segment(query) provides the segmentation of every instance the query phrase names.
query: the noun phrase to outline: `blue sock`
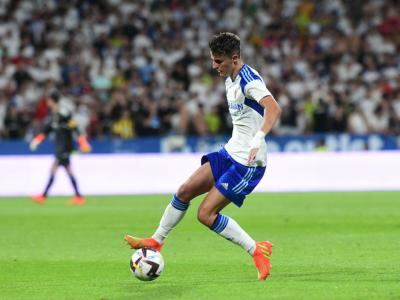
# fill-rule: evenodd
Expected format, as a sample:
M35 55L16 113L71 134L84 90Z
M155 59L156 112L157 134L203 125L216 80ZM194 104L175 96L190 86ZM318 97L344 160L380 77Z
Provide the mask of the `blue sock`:
M211 225L211 230L212 230L219 234L220 233L225 229L228 223L229 219L230 218L226 216L221 214L218 214L217 217L214 222L212 226Z
M224 215L218 214L216 219L211 227L211 231L212 230L226 239L240 246L245 250L251 255L253 255L256 243L239 225L235 220Z
M175 194L169 204L168 204L160 221L160 224L156 231L151 238L153 238L160 243L163 243L166 238L170 232L181 220L184 216L189 206L189 203L186 203L181 200Z
M176 194L173 197L173 198L170 203L173 207L179 210L184 211L188 209L189 203L186 203L179 199Z

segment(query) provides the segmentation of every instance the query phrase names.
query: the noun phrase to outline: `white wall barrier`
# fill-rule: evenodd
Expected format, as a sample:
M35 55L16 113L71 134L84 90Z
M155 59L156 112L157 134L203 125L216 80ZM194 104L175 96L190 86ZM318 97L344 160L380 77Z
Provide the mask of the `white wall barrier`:
M400 151L388 151L376 152L367 151L361 152L290 153L269 153L267 172L256 191L269 191L273 192L292 191L339 191L362 190L400 190ZM123 194L174 193L179 186L200 164L201 154L116 154L96 155L72 155L72 165L78 180L82 193L86 195ZM39 194L43 189L48 179L50 167L53 161L53 156L0 156L0 196L19 196ZM49 194L53 195L72 195L72 187L64 171L61 167L57 173L55 182Z

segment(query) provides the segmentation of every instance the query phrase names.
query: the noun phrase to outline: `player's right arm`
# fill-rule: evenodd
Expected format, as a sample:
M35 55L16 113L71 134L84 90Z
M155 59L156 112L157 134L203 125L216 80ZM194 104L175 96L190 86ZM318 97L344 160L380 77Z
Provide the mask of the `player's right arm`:
M271 131L274 125L279 118L281 114L281 108L272 95L270 95L263 97L259 102L259 103L264 109L264 115L260 130L264 135L264 137Z
M46 124L43 131L35 136L30 143L30 149L31 151L35 151L40 144L45 140L47 135L52 131L51 123L50 121L46 123Z
M251 165L255 161L257 153L263 143L265 143L265 137L272 129L274 125L280 116L281 112L281 108L274 98L271 93L266 86L264 82L258 75L252 74L253 80L247 83L243 89L245 97L253 100L257 102L263 111L263 119L260 127L257 131L252 140L250 144L250 148L247 165Z
M44 133L39 133L41 134L36 135L32 140L30 144L30 149L31 151L35 151L39 145L40 143L44 141L46 137Z
M264 109L264 115L263 120L261 126L253 138L252 143L251 141L250 151L248 159L249 166L255 159L258 151L261 145L265 140L265 136L269 133L280 116L281 114L281 108L272 95L267 95L260 100L259 103Z

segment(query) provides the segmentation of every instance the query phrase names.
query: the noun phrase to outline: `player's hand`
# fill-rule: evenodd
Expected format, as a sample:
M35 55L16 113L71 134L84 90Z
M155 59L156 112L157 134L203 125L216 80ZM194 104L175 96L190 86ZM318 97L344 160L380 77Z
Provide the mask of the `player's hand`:
M91 148L90 144L87 143L85 144L80 145L80 151L84 153L88 153L91 152L92 149Z
M84 153L87 153L91 151L91 147L86 138L84 135L81 135L78 139L79 147L80 151Z
M34 137L30 144L30 149L31 151L35 151L40 143L45 139L45 135L43 134L39 134L35 137Z
M248 159L248 165L250 165L254 162L259 149L260 148L252 148L250 151Z
M250 151L248 159L248 165L250 165L254 162L258 151L262 144L265 140L265 133L261 130L257 132L253 138L250 144Z
M36 151L37 147L38 147L39 143L38 141L34 139L35 140L32 140L29 146L31 151Z

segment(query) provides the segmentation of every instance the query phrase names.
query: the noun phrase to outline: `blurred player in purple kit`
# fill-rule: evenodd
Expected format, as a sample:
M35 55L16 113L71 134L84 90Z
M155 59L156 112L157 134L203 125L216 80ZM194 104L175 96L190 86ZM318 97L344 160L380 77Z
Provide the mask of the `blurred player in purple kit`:
M51 111L50 117L41 133L35 136L35 137L30 144L30 150L35 151L41 142L53 131L55 135L55 145L56 151L55 156L56 158L51 168L50 177L43 193L32 197L34 201L41 204L45 203L46 198L51 187L54 181L56 172L59 166L63 166L67 173L74 189L75 196L67 203L73 205L83 205L85 201L84 197L80 194L77 182L71 168L70 155L74 148L74 143L76 136L78 139L79 147L81 152L90 152L91 148L84 135L79 133L76 123L72 118L71 112L69 108L61 103L60 95L57 93L53 93L47 101L48 106Z

